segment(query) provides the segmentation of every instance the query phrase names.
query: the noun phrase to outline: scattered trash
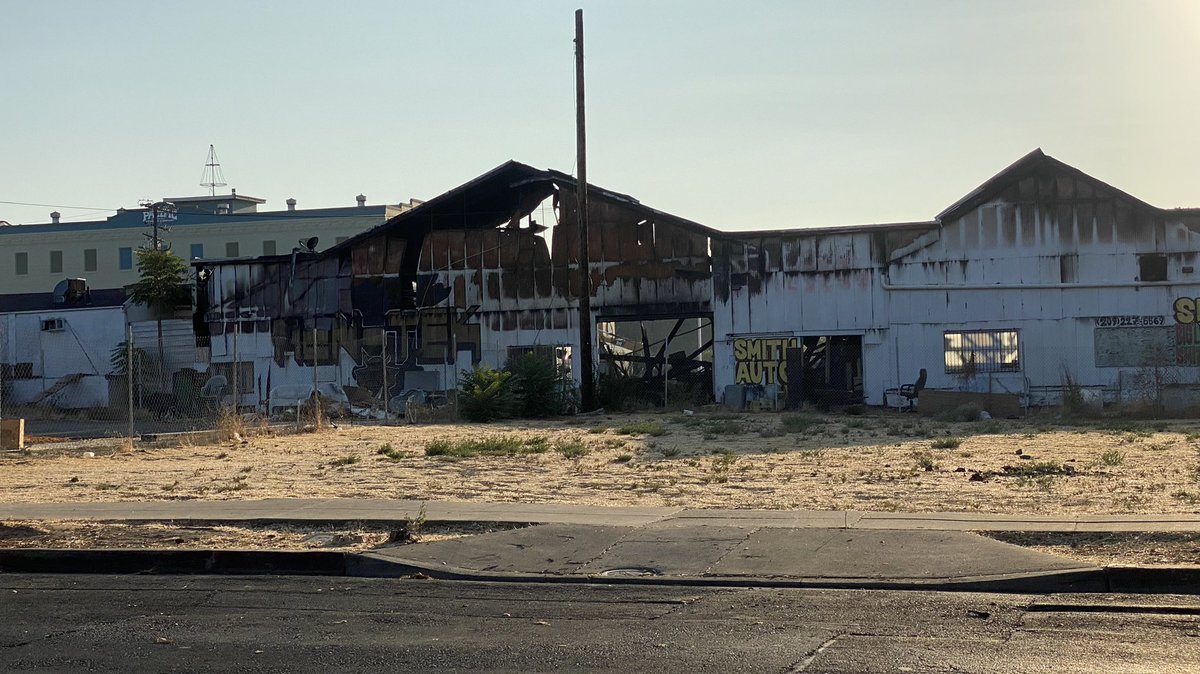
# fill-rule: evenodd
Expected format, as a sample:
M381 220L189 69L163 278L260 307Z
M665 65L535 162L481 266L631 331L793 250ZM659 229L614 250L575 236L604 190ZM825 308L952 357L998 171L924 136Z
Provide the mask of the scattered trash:
M168 638L164 637L156 637L154 641L155 644L171 644L172 640Z
M695 414L693 410L685 409L682 412L684 416L690 417L695 415L693 414Z
M993 418L990 413L985 410L980 412L979 416L979 420L989 420Z
M95 458L95 453L91 451L83 452L83 456L86 458Z
M542 620L537 620L539 621L534 621L533 624L537 625L546 626L550 625L550 623L546 621Z

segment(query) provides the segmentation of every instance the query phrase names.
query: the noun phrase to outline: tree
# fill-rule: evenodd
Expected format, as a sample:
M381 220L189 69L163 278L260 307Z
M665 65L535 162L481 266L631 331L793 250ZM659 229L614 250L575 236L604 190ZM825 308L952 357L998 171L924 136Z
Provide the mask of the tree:
M190 304L190 295L187 263L171 251L144 248L136 251L139 280L129 287L129 297L134 303L146 306L155 314L157 328L159 372L161 381L164 353L162 319L181 304Z

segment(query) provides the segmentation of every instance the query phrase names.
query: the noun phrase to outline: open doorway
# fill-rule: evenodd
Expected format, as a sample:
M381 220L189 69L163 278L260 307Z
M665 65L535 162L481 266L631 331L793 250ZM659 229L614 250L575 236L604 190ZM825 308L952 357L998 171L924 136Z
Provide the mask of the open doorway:
M863 364L861 335L804 336L798 345L787 349L786 359L787 377L787 407L798 408L803 403L813 404L823 409L839 405L859 404L863 402Z
M648 406L667 406L675 404L698 404L711 402L713 386L712 316L691 316L693 317L608 320L597 322L597 336L600 354L599 372L602 386L613 393L625 407Z

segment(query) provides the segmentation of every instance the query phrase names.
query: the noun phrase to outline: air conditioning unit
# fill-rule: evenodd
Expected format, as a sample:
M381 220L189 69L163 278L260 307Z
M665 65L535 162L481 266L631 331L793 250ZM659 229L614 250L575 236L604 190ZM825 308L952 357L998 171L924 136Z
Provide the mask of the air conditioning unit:
M59 332L65 329L64 319L60 318L53 318L51 319L43 319L41 322L41 330L51 332Z

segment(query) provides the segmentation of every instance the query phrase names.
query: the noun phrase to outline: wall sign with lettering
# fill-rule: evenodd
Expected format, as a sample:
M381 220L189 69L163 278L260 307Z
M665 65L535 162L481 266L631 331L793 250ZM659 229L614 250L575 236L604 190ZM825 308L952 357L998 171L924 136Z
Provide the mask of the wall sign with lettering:
M1099 328L1114 327L1150 327L1166 325L1167 320L1164 316L1158 315L1114 315L1112 316L1103 316L1095 318L1095 326Z
M788 348L795 348L799 346L799 339L795 337L787 338L737 338L733 342L736 367L735 384L759 384L763 385L780 384L787 385L786 362L786 353Z

